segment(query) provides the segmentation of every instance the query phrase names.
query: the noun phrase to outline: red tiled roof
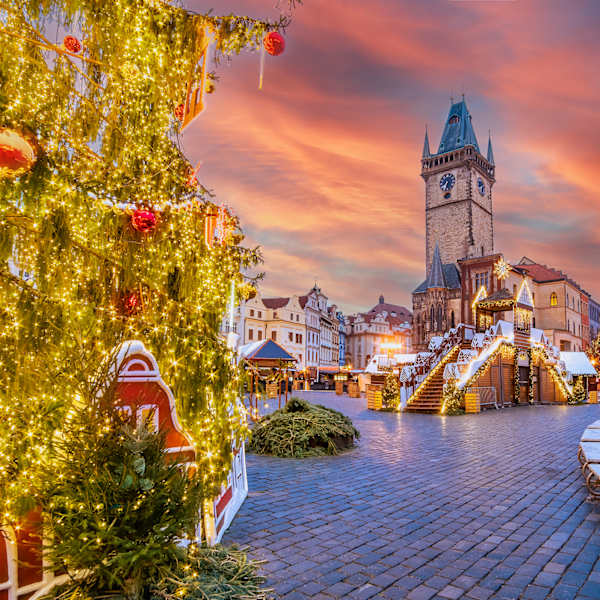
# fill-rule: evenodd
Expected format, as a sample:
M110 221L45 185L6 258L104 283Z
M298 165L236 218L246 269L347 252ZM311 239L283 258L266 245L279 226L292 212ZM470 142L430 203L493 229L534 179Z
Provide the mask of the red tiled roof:
M264 304L267 308L274 309L280 308L286 305L289 301L289 297L285 298L263 298L262 300Z
M301 308L305 308L308 299L308 295L302 295L304 296L299 296L299 303L301 307Z
M544 282L562 280L566 280L567 278L564 274L554 269L535 263L537 264L523 264L515 265L516 268L524 271L529 275L537 282Z
M536 263L524 257L528 262L522 262L516 265L512 265L516 270L520 270L531 276L533 280L539 283L558 281L566 281L576 287L579 291L588 296L590 295L575 281L559 270Z
M399 305L395 305L386 303L379 303L374 307L370 310L368 314L377 314L386 311L389 319L399 319L399 322L412 321L412 312L405 307ZM391 314L393 312L397 313L395 317Z

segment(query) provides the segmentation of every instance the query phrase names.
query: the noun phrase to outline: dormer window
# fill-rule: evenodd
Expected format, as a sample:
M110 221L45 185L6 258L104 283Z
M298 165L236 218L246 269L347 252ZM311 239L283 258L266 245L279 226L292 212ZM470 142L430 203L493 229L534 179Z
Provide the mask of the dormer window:
M452 115L449 120L449 124L454 124L459 122L459 116L457 115Z

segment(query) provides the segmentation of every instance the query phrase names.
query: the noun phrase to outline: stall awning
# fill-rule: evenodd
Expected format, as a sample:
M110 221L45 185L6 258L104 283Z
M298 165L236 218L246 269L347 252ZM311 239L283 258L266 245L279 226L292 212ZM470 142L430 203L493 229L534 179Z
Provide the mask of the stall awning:
M296 359L281 346L272 340L268 339L244 345L239 348L239 353L241 357L251 362L258 361L273 361L296 362Z
M566 370L574 376L599 376L589 359L586 353L582 352L564 352L560 351L560 360L564 362Z

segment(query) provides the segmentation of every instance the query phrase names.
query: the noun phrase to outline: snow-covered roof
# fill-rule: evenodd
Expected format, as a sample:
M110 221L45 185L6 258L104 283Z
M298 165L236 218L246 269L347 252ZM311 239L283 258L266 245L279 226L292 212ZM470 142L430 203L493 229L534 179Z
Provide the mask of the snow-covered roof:
M253 351L260 347L263 344L264 340L257 341L240 346L238 350L240 357L244 358L249 355L253 353Z
M566 352L560 351L560 360L564 362L566 371L575 376L583 375L590 376L596 376L598 375L585 352Z
M417 355L418 354L395 354L394 357L394 361L398 364L405 364L414 363L416 359Z

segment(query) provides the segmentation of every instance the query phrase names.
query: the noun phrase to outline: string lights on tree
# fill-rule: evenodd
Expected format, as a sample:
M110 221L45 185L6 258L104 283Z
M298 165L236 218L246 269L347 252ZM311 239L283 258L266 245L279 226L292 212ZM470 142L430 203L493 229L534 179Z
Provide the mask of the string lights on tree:
M173 391L184 427L194 441L200 477L208 498L219 491L230 467L232 439L241 440L247 433L237 401L242 377L232 365L230 352L218 333L232 283L241 281L240 271L260 260L259 252L242 247L238 221L230 211L219 210L197 181L190 186L190 163L181 150L179 134L195 113L189 111L188 93L199 79L212 81L206 49L218 57L261 47L266 33L286 27L289 17L270 23L245 17L193 14L163 1L115 0L99 4L92 0L7 0L0 15L0 321L0 416L6 425L0 433L0 522L14 522L27 506L30 484L48 443L78 397L77 379L71 371L104 363L116 345L127 339L140 339L157 359L163 377ZM57 31L70 32L57 40ZM219 225L218 243L213 243Z

